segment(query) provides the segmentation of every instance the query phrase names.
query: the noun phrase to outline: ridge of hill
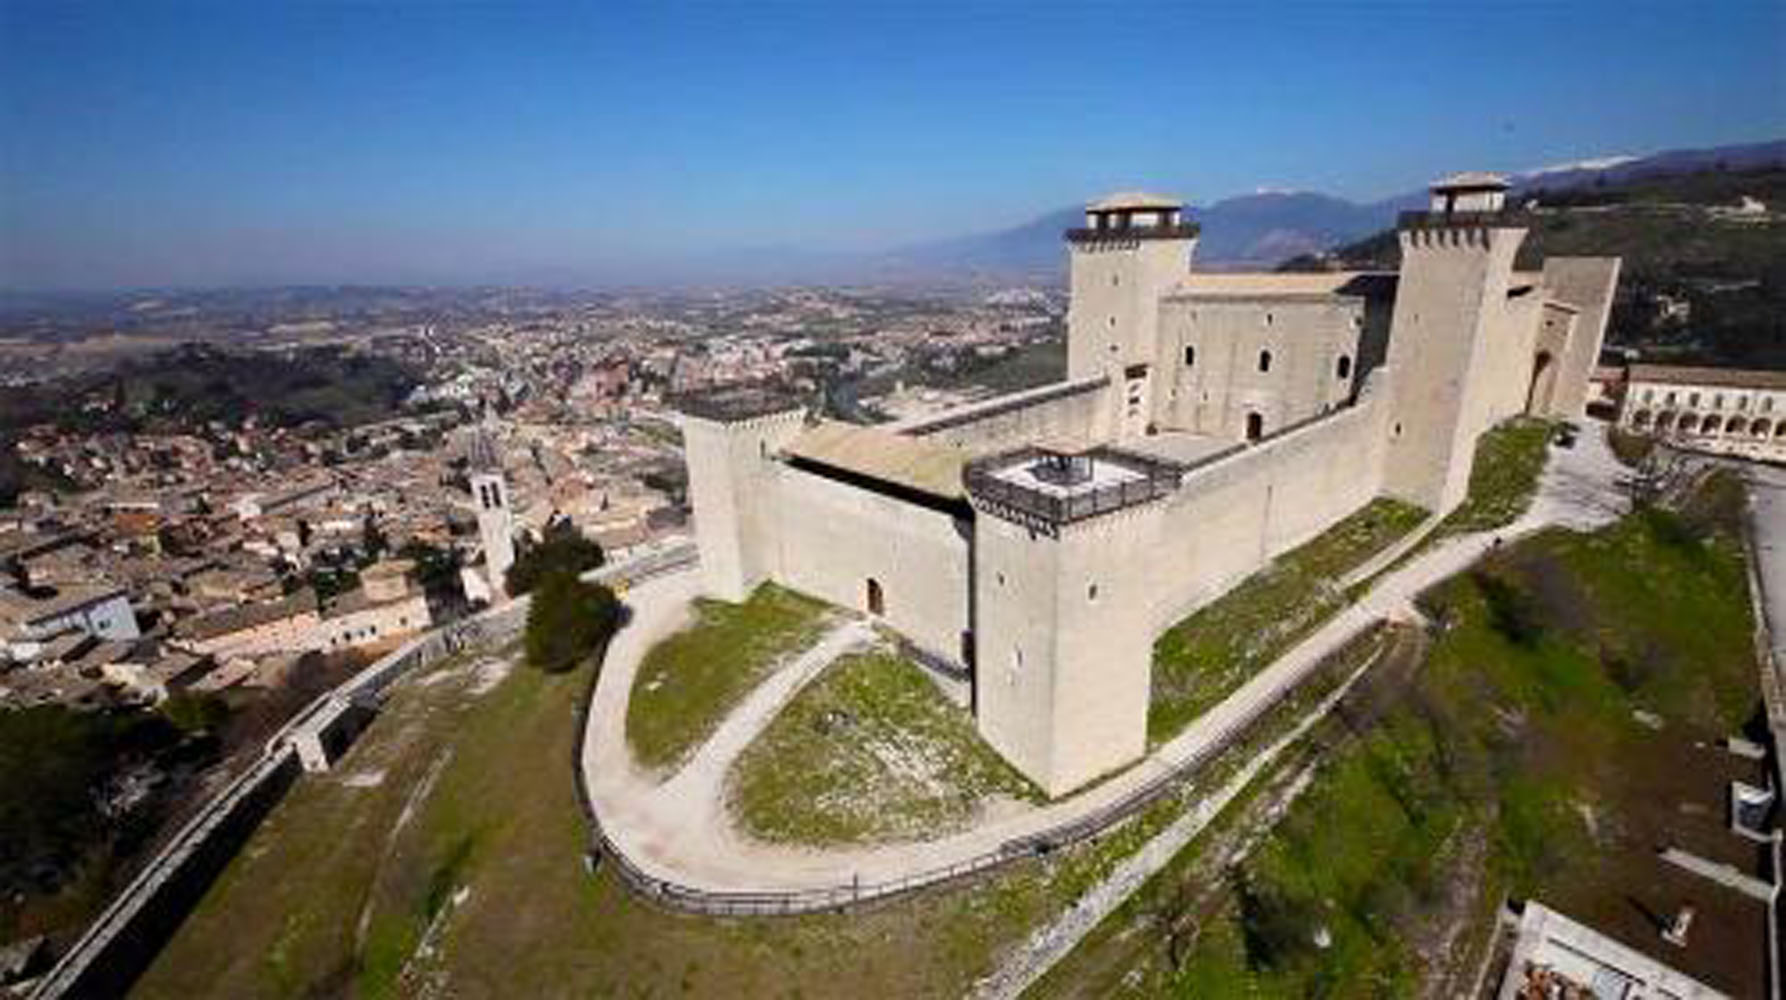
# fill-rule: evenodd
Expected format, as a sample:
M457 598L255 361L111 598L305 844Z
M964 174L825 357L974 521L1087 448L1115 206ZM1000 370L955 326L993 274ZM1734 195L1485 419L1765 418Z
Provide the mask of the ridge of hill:
M1562 188L1530 187L1517 191L1516 200L1529 209L1532 222L1515 266L1535 270L1546 256L1619 256L1625 259L1607 336L1608 347L1634 350L1646 361L1786 370L1786 167L1713 168L1675 174L1633 173L1625 180ZM1284 271L1396 269L1401 255L1395 231L1387 228L1323 254L1298 256L1279 266Z

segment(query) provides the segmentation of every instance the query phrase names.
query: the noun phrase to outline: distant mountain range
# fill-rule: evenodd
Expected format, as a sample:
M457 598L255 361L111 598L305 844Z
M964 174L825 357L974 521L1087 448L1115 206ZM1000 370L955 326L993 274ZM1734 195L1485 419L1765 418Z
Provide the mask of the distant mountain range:
M1192 208L1192 216L1203 228L1196 255L1200 267L1211 269L1267 269L1295 255L1329 249L1390 227L1400 211L1424 206L1427 192L1415 191L1365 204L1314 192L1248 194ZM981 280L1052 277L1065 269L1061 232L1080 223L1081 209L1069 206L1009 229L914 245L864 261L881 278ZM1684 173L1715 169L1740 170L1786 165L1786 140L1666 152L1637 157L1603 157L1510 176L1517 193L1573 189L1600 183L1615 184L1650 175Z

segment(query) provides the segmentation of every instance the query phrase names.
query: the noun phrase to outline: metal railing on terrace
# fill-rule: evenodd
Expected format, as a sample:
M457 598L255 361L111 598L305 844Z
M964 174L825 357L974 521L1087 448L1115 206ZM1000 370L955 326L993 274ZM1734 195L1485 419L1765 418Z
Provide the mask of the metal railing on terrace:
M1129 453L1119 453L1099 448L1087 454L1093 463L1113 464L1139 476L1099 486L1065 492L1053 492L1009 481L997 474L1003 470L1039 462L1053 453L1033 445L972 460L964 470L964 480L969 493L976 500L1025 519L1056 527L1163 498L1178 489L1182 469L1178 465Z
M1079 227L1066 230L1064 235L1068 242L1112 242L1173 239L1194 239L1200 234L1200 226L1192 221L1174 225L1142 226L1095 228Z

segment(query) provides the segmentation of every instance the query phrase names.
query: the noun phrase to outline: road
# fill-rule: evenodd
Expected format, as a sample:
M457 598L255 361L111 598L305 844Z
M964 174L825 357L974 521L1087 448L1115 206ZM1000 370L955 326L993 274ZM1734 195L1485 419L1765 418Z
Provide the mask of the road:
M624 739L625 714L633 679L647 649L685 620L696 585L693 572L676 573L637 587L628 596L635 617L610 648L589 715L581 761L592 803L612 844L646 875L687 888L715 892L821 889L889 881L963 862L1000 849L1010 840L1038 836L1102 810L1159 777L1204 756L1302 681L1323 659L1380 618L1403 616L1419 593L1472 564L1500 541L1558 524L1584 530L1609 521L1624 511L1624 498L1615 485L1620 469L1597 432L1589 431L1574 449L1554 452L1531 508L1517 523L1500 531L1446 538L1382 578L1364 596L1145 759L1087 791L1046 805L1002 813L969 830L929 842L820 849L760 843L736 831L723 809L724 774L737 745L722 755L698 750L699 780L669 777L678 795L663 795L661 776L646 774L633 761ZM802 656L785 668L807 676L814 662ZM798 687L773 678L765 683Z

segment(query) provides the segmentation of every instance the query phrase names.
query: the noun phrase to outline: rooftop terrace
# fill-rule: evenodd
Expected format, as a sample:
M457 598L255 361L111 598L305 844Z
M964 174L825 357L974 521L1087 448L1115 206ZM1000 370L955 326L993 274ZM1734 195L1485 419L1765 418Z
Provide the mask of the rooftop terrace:
M724 423L738 422L801 408L803 404L794 393L780 385L765 383L716 387L688 392L668 400L669 407L687 416Z
M1179 464L1104 447L1077 452L1031 446L980 458L967 464L963 476L970 495L978 504L1005 518L1052 530L1064 525L1167 497L1178 488L1183 469Z

